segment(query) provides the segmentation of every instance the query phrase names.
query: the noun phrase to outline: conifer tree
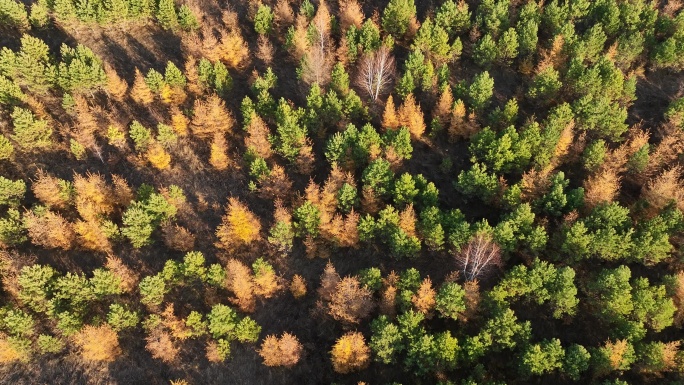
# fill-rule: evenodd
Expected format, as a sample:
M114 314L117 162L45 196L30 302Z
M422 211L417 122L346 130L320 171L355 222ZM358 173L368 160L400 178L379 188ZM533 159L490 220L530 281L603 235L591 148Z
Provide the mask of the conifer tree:
M404 101L398 111L398 115L399 125L407 127L413 138L420 138L424 132L426 128L423 114L419 105L412 94L409 94Z
M193 111L194 114L191 125L193 133L199 137L212 137L218 133L227 133L231 131L235 121L232 115L227 109L224 101L220 99L217 95L212 95L204 101L197 99L194 104Z
M154 95L147 84L141 72L136 68L134 82L132 87L130 90L130 96L135 102L146 106L152 103L154 99Z
M226 210L226 214L223 216L221 225L217 228L216 233L219 240L218 247L224 248L230 250L242 245L251 243L260 238L261 225L259 220L245 205L235 198L230 198Z
M382 127L389 130L397 129L400 125L399 118L398 118L392 95L390 95L386 102L384 111L383 116Z
M160 25L165 29L169 30L173 30L177 29L179 25L178 18L175 7L175 2L172 0L159 0L157 10L155 16Z
M337 340L331 351L331 356L334 370L338 373L348 373L361 370L367 367L370 362L370 350L365 341L363 335L359 332L348 332Z
M49 147L52 143L51 137L52 135L52 130L49 125L48 121L37 118L30 110L19 107L15 107L12 112L11 116L14 128L14 133L11 137L23 148L29 150Z
M11 0L0 0L0 26L7 28L15 28L21 31L27 30L29 27L29 22L26 10L22 3Z

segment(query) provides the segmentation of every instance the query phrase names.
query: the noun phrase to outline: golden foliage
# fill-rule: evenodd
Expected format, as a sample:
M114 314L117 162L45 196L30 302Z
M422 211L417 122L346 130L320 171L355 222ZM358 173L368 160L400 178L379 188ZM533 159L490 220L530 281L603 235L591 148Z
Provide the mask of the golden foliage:
M115 275L120 281L120 287L124 293L128 293L132 291L137 288L138 281L139 277L138 274L124 264L119 257L108 256L106 262L105 267Z
M369 315L374 306L371 290L366 287L361 285L357 277L346 277L338 282L328 304L328 313L335 319L344 323L356 324Z
M274 335L270 335L265 338L259 351L259 355L264 359L264 365L269 366L278 366L291 367L295 365L299 362L303 351L303 347L294 334L284 333L279 339Z
M100 215L105 215L109 214L113 211L114 207L113 193L110 188L105 182L101 175L88 173L85 177L81 175L75 174L73 182L76 193L75 203L77 211L84 220L97 220Z
M175 132L179 137L183 137L187 136L188 132L188 127L190 123L189 119L179 110L177 106L172 106L170 110L171 120L171 126Z
M251 275L250 269L243 263L235 259L230 259L227 264L226 269L226 288L232 292L235 297L231 299L242 311L249 312L253 311L255 306L254 289L254 284Z
M227 109L223 100L214 94L203 100L195 100L193 109L192 130L193 134L200 137L211 137L217 133L227 133L231 131L235 121L231 113Z
M551 185L550 172L553 170L552 167L547 167L541 170L531 169L523 174L521 182L522 198L525 201L529 201L538 198L548 191Z
M473 112L468 116L464 102L460 98L454 104L451 113L449 125L447 131L449 142L455 142L459 139L468 139L477 133L480 130Z
M383 128L393 130L399 128L400 125L392 95L389 96L386 102L383 114L382 125Z
M14 362L21 361L25 361L29 358L28 356L28 352L18 348L15 343L9 339L6 335L0 333L0 364L8 364Z
M118 101L122 101L125 96L128 89L128 85L125 80L118 76L115 70L108 65L105 65L104 68L107 78L106 90L114 99Z
M176 106L182 104L187 98L187 94L182 88L178 87L172 87L166 83L162 88L160 92L160 97L162 101L167 104L176 105Z
M272 149L270 141L268 139L270 132L268 127L262 118L256 114L252 116L249 126L247 128L248 135L245 138L245 147L254 151L259 156L265 159L269 159L272 154Z
M86 249L104 252L111 252L111 243L98 222L90 220L87 221L79 220L74 223L74 229L78 237L80 246Z
M364 213L375 215L380 209L381 199L370 186L363 186L362 191L361 206Z
M190 93L194 95L199 95L203 93L204 89L199 79L199 74L198 72L196 59L190 55L184 64L184 70L187 81L187 88Z
M158 143L154 141L149 147L146 153L147 160L152 164L152 166L159 170L164 170L169 168L171 161L171 155Z
M418 138L422 136L426 129L423 112L422 112L420 107L417 103L413 94L409 94L400 107L398 111L398 117L400 125L407 127L409 131L414 138Z
M160 315L162 320L163 327L167 328L173 337L180 340L184 340L190 337L192 334L191 330L187 327L185 321L181 318L175 316L174 311L174 304L168 304L164 310Z
M674 166L668 170L664 171L659 175L648 182L642 192L641 196L649 205L648 211L650 215L655 215L661 210L669 204L675 202L680 209L684 208L684 185L682 182L682 168L679 166Z
M181 379L177 379L179 380L172 380L170 381L170 385L190 385L190 384L187 380Z
M295 21L294 29L294 33L292 41L293 50L291 51L293 55L295 60L300 61L305 55L309 47L308 30L307 32L308 23L305 15L298 14Z
M64 250L69 250L73 245L75 238L75 234L72 224L62 217L60 214L48 211L41 215L36 215L33 211L28 211L24 216L24 222L27 229L29 237L32 243L49 249L60 248Z
M245 41L237 28L226 34L222 34L220 44L217 48L221 59L224 62L230 67L238 69L244 64L249 55L249 50Z
M221 171L227 169L230 163L227 153L227 145L225 136L221 133L216 133L213 140L211 144L210 155L209 163L217 170Z
M289 287L290 291L295 298L300 298L307 294L307 288L305 279L301 275L295 274L293 277Z
M117 333L108 324L104 323L99 326L86 325L75 337L75 342L79 349L84 360L91 361L101 361L110 362L115 360L121 353Z
M216 363L222 362L225 360L222 356L219 351L218 345L214 340L207 342L206 347L206 358L207 358L209 362Z
M268 175L260 179L259 195L263 198L268 199L274 199L278 197L287 197L292 191L292 187L293 183L288 176L282 166L276 164Z
M349 27L353 25L357 28L361 28L365 18L361 6L357 0L339 0L339 10L340 26L342 31L346 31Z
M163 238L166 246L172 249L185 252L190 251L193 249L195 242L195 236L187 229L176 224L165 223L162 227Z
M397 288L393 285L387 285L382 291L380 300L379 305L379 309L381 313L390 317L394 317L396 314L396 305L397 301L396 297L397 293Z
M438 120L443 127L445 127L451 122L452 108L454 105L454 101L452 92L450 86L447 86L441 94L439 99L432 112L432 118Z
M277 0L274 10L274 20L277 25L282 28L292 24L294 21L294 13L290 4L289 0Z
M433 287L430 278L426 277L421 284L417 292L412 296L411 301L414 306L416 310L424 314L429 318L431 317L435 304L436 292Z
M279 279L273 270L266 270L260 272L254 276L253 280L254 284L254 294L266 298L270 298L278 291L282 289L282 286Z
M145 347L151 354L153 358L162 360L163 362L168 363L175 361L180 350L174 343L169 332L165 331L161 328L154 328L145 339L146 343Z
M313 170L315 158L312 145L307 138L307 143L299 148L299 153L296 159L296 167L298 172L302 174L307 175L312 174Z
M584 198L586 207L590 209L601 203L613 201L619 192L620 182L620 178L614 170L602 170L596 174L588 177L585 181L583 185L585 192Z
M366 344L363 335L359 332L348 332L337 340L331 351L331 355L333 366L335 372L344 374L363 369L367 367L370 361L370 349Z
M415 211L412 204L409 204L404 210L400 212L399 219L399 228L404 231L407 235L412 237L416 236L416 218Z
M251 243L259 239L260 235L261 225L258 217L251 212L245 205L235 198L230 198L228 206L226 208L226 213L222 219L222 223L217 229L216 234L219 239L218 247L230 250L238 246Z
M154 99L154 95L145 82L142 74L136 67L134 82L132 87L130 90L130 96L136 103L144 105L148 105L152 103Z
M332 263L329 260L321 276L321 285L318 290L318 293L323 300L330 301L332 297L336 290L337 286L341 279Z
M667 165L672 164L684 150L684 131L677 128L665 133L660 143L655 148L649 157L649 164L642 174L646 177L651 177L657 174Z
M39 169L36 176L36 180L32 183L31 188L35 196L46 206L58 208L65 208L70 202L69 196L63 194L63 190L60 186L60 179L57 178Z
M124 207L129 205L135 197L132 189L126 180L122 177L116 174L112 174L112 179L113 189L112 191L115 204Z
M628 349L629 343L626 339L622 340L618 340L614 342L608 341L605 343L605 347L609 349L611 353L609 358L610 364L613 370L617 370L621 367L624 356Z
M273 45L269 39L266 35L259 35L257 42L257 50L255 56L265 64L267 65L271 65L273 59L274 49Z

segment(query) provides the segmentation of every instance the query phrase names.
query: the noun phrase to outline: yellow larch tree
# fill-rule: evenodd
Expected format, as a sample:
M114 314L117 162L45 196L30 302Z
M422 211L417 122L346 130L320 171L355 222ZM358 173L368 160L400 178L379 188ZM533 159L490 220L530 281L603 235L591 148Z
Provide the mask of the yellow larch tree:
M222 219L222 223L218 227L216 233L219 240L217 247L223 248L229 250L239 246L249 244L259 239L260 237L261 224L258 217L248 209L246 205L242 203L236 198L230 198L225 214Z

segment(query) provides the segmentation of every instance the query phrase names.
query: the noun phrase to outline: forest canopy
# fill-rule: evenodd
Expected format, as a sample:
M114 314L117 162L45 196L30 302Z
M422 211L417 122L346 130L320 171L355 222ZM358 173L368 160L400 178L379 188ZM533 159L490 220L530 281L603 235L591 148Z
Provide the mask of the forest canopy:
M684 14L680 0L426 0L245 0L210 2L202 0L0 0L0 383L17 384L393 384L487 385L518 384L683 384L684 372L684 241Z

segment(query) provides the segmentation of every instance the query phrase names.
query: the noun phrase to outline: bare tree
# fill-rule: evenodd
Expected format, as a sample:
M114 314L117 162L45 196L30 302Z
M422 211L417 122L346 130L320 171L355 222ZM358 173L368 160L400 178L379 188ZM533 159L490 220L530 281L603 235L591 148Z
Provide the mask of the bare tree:
M308 47L302 63L302 80L308 84L318 83L321 86L325 86L330 80L333 62L332 61L330 31L330 15L329 10L325 1L321 1L317 12L311 24L315 28L313 29L314 35L313 41Z
M471 281L475 280L489 272L492 268L501 264L501 248L493 241L489 235L479 233L472 237L464 248L456 257L456 261L463 275L467 281Z
M366 92L373 102L375 101L390 87L394 77L395 67L395 62L388 49L384 45L378 50L365 54L359 62L359 68L356 80L356 84Z

